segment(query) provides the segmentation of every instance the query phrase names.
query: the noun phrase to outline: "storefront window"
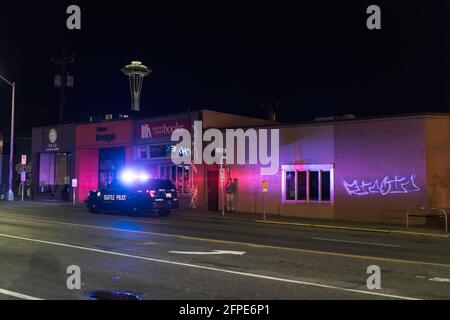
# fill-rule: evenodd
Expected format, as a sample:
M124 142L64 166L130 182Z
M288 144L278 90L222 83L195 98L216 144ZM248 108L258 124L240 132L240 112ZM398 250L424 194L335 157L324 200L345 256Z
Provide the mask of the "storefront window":
M136 149L136 156L137 160L143 160L148 159L148 146L137 146Z
M135 147L135 156L136 160L147 160L154 159L169 158L171 157L172 147L170 144L165 144L163 145L140 145Z
M150 146L150 158L170 158L171 156L171 145L153 145L155 146Z
M286 200L295 200L295 174L297 174L293 171L288 171L290 172L286 172Z
M174 166L160 166L158 172L159 170L159 178L162 179L171 180L176 187L178 193L183 194L190 194L190 166L178 166L172 165Z
M331 189L330 176L330 172L328 171L321 171L321 197L322 201L330 201L331 199L331 195L330 191Z
M51 192L51 190L55 185L55 154L40 154L39 171L39 192L44 193Z
M190 174L189 176L190 171L190 167L188 166L184 166L184 170L183 187L183 192L185 193L189 193L190 189L189 184L189 180Z
M297 199L300 201L306 201L307 199L307 172L305 171L301 171L297 172L297 187L298 185ZM292 199L290 200L296 200L294 199L296 198Z
M319 201L319 172L315 171L310 171L309 174L309 196L310 194L309 200L312 201Z
M318 203L333 203L333 175L334 169L332 165L288 165L282 166L283 170L283 181L284 187L282 188L283 198L283 203L304 203L313 202Z
M71 153L58 153L56 154L40 154L39 159L39 186L37 193L49 199L69 201L70 171Z

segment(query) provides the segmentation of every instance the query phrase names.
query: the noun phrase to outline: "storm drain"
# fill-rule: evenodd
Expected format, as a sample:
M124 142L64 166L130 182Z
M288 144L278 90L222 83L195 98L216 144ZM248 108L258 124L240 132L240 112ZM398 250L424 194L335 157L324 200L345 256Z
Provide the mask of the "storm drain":
M131 300L129 301L136 300L142 300L142 297L138 294L130 292L114 291L95 291L87 293L87 296L92 299L97 300Z

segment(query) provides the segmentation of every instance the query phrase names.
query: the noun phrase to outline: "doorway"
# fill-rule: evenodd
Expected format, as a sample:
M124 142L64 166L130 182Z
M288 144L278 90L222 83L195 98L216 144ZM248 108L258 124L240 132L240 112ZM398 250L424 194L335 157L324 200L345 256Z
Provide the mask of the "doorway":
M218 181L219 176L217 171L210 171L212 172L207 172L207 180L208 202L208 210L211 211L219 211L219 203L218 199L219 195L219 186Z
M125 148L110 148L106 149L100 149L99 158L99 179L98 183L99 187L105 187L116 179L120 171L124 168L125 164Z

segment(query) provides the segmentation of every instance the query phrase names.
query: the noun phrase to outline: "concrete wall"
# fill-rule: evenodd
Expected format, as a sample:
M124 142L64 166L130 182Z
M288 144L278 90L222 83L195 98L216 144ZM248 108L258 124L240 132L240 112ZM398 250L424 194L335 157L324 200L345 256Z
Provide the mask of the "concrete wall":
M333 126L329 125L320 125L318 126L309 126L289 127L281 128L280 133L280 169L277 175L269 176L260 176L260 165L247 165L243 166L235 165L231 165L231 177L239 179L239 189L236 210L241 212L258 213L263 213L263 204L262 181L267 180L269 192L265 195L266 199L266 213L288 216L323 218L333 218L333 206L326 204L282 204L282 194L281 190L282 180L281 165L290 165L325 164L333 164L334 160L333 137Z
M280 215L317 218L331 218L343 220L404 224L406 212L410 207L432 205L446 208L450 207L449 185L450 181L450 122L449 117L412 116L408 117L293 126L280 128L280 171L277 175L264 177L260 175L259 165L231 166L231 177L239 179L239 190L237 204L237 211L262 214L263 206L262 181L267 180L269 184L269 191L266 195L266 212ZM327 165L334 165L334 204L318 203L282 204L282 165ZM424 219L413 219L412 222L423 223Z
M421 206L425 204L427 199L426 184L426 157L425 122L424 117L405 118L350 122L335 125L335 219L376 222L404 223L406 210L413 206ZM402 183L406 181L394 181L401 179L410 179L411 175L420 191L410 186L402 187ZM353 187L353 191L350 195L343 184L347 182L351 184L356 180L358 184ZM396 182L382 183L385 178ZM378 191L376 186L382 187L382 192Z
M426 129L426 157L427 179L426 189L427 195L427 206L450 209L450 117L436 117L427 118L425 123Z

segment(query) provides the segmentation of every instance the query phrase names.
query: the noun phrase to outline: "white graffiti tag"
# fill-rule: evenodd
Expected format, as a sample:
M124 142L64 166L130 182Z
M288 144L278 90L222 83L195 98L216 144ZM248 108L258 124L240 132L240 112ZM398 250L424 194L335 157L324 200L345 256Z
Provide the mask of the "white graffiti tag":
M351 184L344 180L343 185L349 195L364 196L372 194L380 194L384 196L392 194L405 194L413 192L417 192L421 190L415 183L416 174L412 174L408 177L399 177L397 174L393 179L387 176L382 179L381 182L378 179L372 182L367 182L363 180L359 182L355 179Z

